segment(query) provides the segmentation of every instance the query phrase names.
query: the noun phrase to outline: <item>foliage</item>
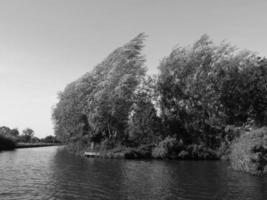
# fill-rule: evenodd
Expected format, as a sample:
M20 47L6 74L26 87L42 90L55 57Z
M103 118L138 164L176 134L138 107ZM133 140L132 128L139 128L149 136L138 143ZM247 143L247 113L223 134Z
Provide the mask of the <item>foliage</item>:
M1 127L0 128L0 150L5 150L14 149L16 144L16 139L17 129L10 129L9 127L3 126Z
M159 158L161 159L166 158L170 155L171 155L174 150L175 150L178 145L177 139L169 136L163 140L160 142L159 142L158 146L155 147L152 152L152 156L155 158Z
M267 120L266 118L267 96L267 61L263 59L258 58L257 63L253 60L246 60L242 62L248 62L248 64L243 64L246 66L233 66L228 72L225 79L222 84L222 91L220 96L220 100L224 108L227 119L227 124L234 124L241 125L245 123L250 120L253 120L256 124L261 125L266 124Z
M56 137L62 141L69 143L80 151L90 148L90 143L94 142L97 150L108 151L108 157L119 157L124 156L132 158L152 156L158 158L195 159L216 159L220 156L227 158L231 152L231 144L246 130L255 126L259 127L267 125L267 59L256 57L256 54L249 51L241 51L226 42L215 44L207 35L203 35L200 39L190 46L184 47L176 47L171 54L163 59L159 66L160 75L153 77L145 76L144 57L141 52L145 35L141 34L126 44L112 52L108 57L91 71L87 73L77 80L67 85L63 92L59 93L59 100L53 111Z
M169 136L163 140L153 149L152 153L152 157L162 159L166 158L173 159L186 159L203 160L218 159L218 156L216 152L210 148L203 145L194 144L188 145L184 145L182 141L177 141L177 139Z
M9 127L3 126L1 127L0 128L0 135L1 135L5 137L10 138L13 140L17 140L17 138L19 134L18 130L16 128L14 129L10 129Z
M0 151L3 150L7 150L14 149L16 145L16 142L10 138L7 137L0 134Z
M236 51L234 47L226 43L216 45L210 40L208 36L204 35L196 42L191 46L185 48L179 47L175 49L168 57L164 58L159 67L160 71L158 82L158 89L160 97L160 104L162 116L166 129L169 135L174 135L182 140L187 144L203 144L208 147L215 149L219 147L221 140L220 136L226 126L234 124L241 125L249 121L253 120L260 123L264 122L266 114L267 87L266 83L267 69L266 65L256 57L253 53L246 51Z
M231 125L227 125L222 133L220 138L221 144L218 150L217 151L218 157L219 155L222 159L227 160L229 159L229 156L231 152L231 148L232 142L238 138L242 133L243 132L247 130L246 127L238 127Z
M51 135L41 139L37 137L34 136L34 132L32 129L28 128L24 129L20 135L20 133L17 128L13 129L10 128L5 126L1 126L3 127L0 127L0 136L1 136L8 140L9 138L12 142L16 143L20 143L20 145L21 147L22 143L41 143L39 142L46 143L59 143L55 136L51 136ZM30 145L26 144L24 145L28 146Z
M39 141L42 141L40 142L47 143L59 143L59 142L55 136L50 135L48 136L47 136Z
M150 145L141 145L137 148L127 149L129 150L125 152L124 157L127 159L140 159L151 158L152 151L153 145L149 144Z
M75 140L83 137L86 135L90 135L90 140L95 141L100 141L110 137L110 140L124 140L126 137L125 131L128 126L128 118L132 107L135 90L145 73L144 62L144 57L140 54L143 47L144 34L140 34L128 43L117 49L106 58L103 62L96 66L92 72L86 74L76 81L67 86L64 91L59 96L59 101L54 110L53 117L55 124L55 131L58 138L62 140L69 141Z
M32 141L34 137L34 131L32 129L28 128L27 128L22 131L22 135L20 136L20 140L21 142L25 142L27 143L32 142Z
M128 124L128 130L129 138L128 145L132 144L136 146L143 144L157 143L163 135L163 129L162 122L152 101L154 95L153 92L153 79L149 78L142 83L142 85L138 89L136 93L134 102L132 106L131 113Z
M231 153L230 156L230 160L231 164L234 169L239 170L245 171L250 173L258 175L262 174L267 173L267 128L265 127L261 127L263 128L254 129L248 132L246 132L242 133L241 137L236 140L232 145Z
M201 160L214 160L219 159L219 157L216 151L204 145L203 145L191 144L193 145L186 146L185 150L184 150L178 154L178 158L186 159Z

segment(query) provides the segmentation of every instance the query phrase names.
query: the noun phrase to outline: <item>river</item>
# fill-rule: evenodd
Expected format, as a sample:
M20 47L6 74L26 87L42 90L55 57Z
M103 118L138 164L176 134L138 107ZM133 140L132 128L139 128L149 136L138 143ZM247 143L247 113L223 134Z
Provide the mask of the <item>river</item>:
M39 148L19 149L14 151L0 152L0 200L103 200L137 200L141 199L148 200L172 200L176 199L187 200L209 200L225 199L234 200L263 200L267 199L267 177L256 177L231 170L226 162L218 161L142 161L81 158L73 155L63 150L63 147L43 147Z

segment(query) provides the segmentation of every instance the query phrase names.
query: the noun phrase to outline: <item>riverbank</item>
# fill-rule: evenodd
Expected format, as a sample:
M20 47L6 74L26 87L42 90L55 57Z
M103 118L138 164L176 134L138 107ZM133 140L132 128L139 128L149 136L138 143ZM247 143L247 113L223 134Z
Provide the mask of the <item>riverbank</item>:
M41 147L54 146L58 146L61 144L55 143L19 143L14 147L17 148L28 148Z
M80 151L80 154L87 157L94 157L108 159L150 159L171 160L219 160L220 156L213 150L196 145L190 145L186 147L182 148L178 150L176 149L172 149L160 148L157 146L151 144L149 145L144 145L134 148L121 146L113 149L105 150L90 150Z
M8 144L0 144L0 151L12 150L16 149L25 148L32 148L43 147L54 146L58 146L62 144L48 143L23 143L13 144L12 142L12 145Z
M120 147L112 149L107 150L93 151L85 151L83 155L87 157L95 157L107 159L152 159L152 145L147 145L145 146L138 147L136 148L124 147Z
M150 159L173 160L229 160L232 168L238 171L243 171L255 175L262 175L267 174L267 127L257 128L250 129L252 130L239 128L232 132L227 131L229 136L221 146L214 149L208 148L207 146L199 144L192 144L186 145L172 137L168 137L157 144L142 145L137 147L130 147L118 145L114 148L108 148L103 145L97 145L95 149L90 149L90 145L82 142L76 142L68 146L70 151L88 157L92 157L112 159Z

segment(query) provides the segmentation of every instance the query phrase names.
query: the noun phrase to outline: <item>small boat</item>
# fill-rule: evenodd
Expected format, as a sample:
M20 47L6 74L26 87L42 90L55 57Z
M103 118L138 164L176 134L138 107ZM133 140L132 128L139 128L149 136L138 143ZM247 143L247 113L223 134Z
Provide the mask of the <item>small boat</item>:
M100 153L98 152L86 152L85 151L84 156L89 157L100 157Z

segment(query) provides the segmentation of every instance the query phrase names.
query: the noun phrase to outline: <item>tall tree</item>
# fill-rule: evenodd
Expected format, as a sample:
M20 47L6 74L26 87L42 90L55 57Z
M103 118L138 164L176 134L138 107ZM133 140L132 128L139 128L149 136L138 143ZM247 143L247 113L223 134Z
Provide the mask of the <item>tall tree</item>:
M160 100L162 115L170 134L173 134L190 143L194 142L198 143L203 142L209 146L213 146L217 144L215 140L218 134L226 123L227 119L224 106L221 101L223 88L225 85L225 81L229 75L229 73L235 69L245 69L250 66L254 68L257 58L252 52L236 52L234 47L226 43L217 45L212 42L207 35L203 35L200 39L191 46L185 48L179 47L173 50L171 54L162 61L159 68L160 72L158 86L161 99Z
M28 128L27 128L22 131L22 135L24 142L31 142L31 141L34 136L34 131L32 129Z
M128 43L112 52L105 60L94 68L91 72L86 74L76 81L67 86L63 93L59 96L59 101L54 110L53 115L55 126L56 134L59 138L67 140L73 138L89 136L93 140L100 140L104 138L123 139L125 135L125 131L127 127L130 109L133 102L133 98L136 88L145 74L144 60L145 60L141 52L143 46L144 34L140 34Z

